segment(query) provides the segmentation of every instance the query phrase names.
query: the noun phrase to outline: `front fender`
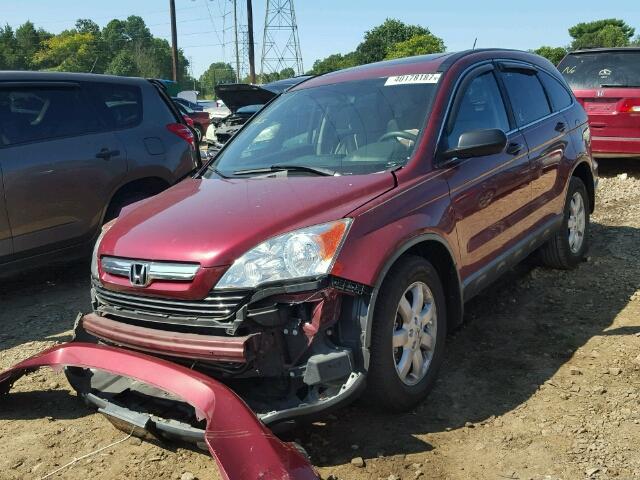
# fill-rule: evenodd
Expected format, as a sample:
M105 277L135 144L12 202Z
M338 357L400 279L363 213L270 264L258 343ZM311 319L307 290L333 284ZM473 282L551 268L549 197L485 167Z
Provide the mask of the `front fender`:
M223 479L243 480L268 479L297 480L314 480L319 478L310 464L293 446L282 442L260 421L246 404L229 388L205 375L168 361L139 353L102 345L83 343L68 343L51 348L25 360L0 374L0 393L7 394L16 379L43 366L59 368L68 366L97 369L138 380L178 396L194 407L198 418L206 420L205 441L221 472Z

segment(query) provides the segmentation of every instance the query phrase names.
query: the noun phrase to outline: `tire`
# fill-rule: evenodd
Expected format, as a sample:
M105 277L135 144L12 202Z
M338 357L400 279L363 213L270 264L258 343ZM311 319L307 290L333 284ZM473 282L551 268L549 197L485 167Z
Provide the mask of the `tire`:
M445 297L441 281L437 272L430 262L421 257L411 255L404 257L390 270L381 287L375 307L372 326L370 352L370 364L367 379L367 390L369 398L373 398L375 406L384 410L403 411L409 410L425 399L432 388L442 361L445 346L447 317ZM418 287L426 286L428 290L422 290L425 299L423 311L435 313L429 328L424 322L406 323L403 318L419 318L413 315L420 309L413 308L412 314L406 315L406 310L401 307L403 296L411 308L415 298L412 292ZM417 372L413 360L403 380L401 371L406 364L403 360L406 354L410 359L418 350L423 358L423 369ZM409 345L405 344L401 347L393 346L393 341L404 342L403 338L407 338ZM424 346L415 347L415 342L421 345L425 337L431 348ZM434 309L428 310L428 301Z
M585 186L581 179L575 177L571 177L565 203L562 226L541 248L541 257L544 264L549 267L559 269L573 269L582 262L588 250L588 244L590 228L590 213L589 197ZM579 218L583 219L582 233L580 234L581 240L578 245L572 240L570 227L576 226L576 233L580 228L581 222ZM575 201L579 196L583 213L573 216L572 210Z

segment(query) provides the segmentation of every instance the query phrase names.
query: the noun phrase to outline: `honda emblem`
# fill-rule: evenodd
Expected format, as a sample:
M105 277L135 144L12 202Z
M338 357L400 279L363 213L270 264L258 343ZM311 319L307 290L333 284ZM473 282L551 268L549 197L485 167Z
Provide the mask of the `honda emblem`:
M131 285L138 287L144 287L148 285L149 275L149 265L146 263L132 263L130 269L129 274L129 278Z

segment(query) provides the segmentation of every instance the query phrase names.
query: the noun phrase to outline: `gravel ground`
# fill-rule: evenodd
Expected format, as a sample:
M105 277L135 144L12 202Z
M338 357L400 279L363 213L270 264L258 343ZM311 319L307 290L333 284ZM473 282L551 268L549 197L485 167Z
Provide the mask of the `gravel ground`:
M449 337L445 363L435 390L417 410L400 416L368 409L366 399L288 435L303 445L325 479L353 480L438 478L443 479L640 479L640 242L640 163L604 161L591 237L592 245L589 259L573 272L560 272L541 268L533 257L467 305L466 324ZM42 478L74 459L127 437L101 416L81 406L62 375L43 370L17 381L11 395L0 401L0 479ZM89 310L87 265L82 264L39 271L0 283L0 368L5 368L42 349L68 339L76 312ZM47 478L209 479L219 477L209 455L173 444L157 445L131 437Z

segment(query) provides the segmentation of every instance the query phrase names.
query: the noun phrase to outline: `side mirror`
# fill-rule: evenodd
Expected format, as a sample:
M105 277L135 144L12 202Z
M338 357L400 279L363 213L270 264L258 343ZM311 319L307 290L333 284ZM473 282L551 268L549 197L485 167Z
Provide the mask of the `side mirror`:
M484 156L501 153L505 148L507 144L507 138L505 133L499 129L481 129L467 132L460 135L457 146L449 149L443 152L444 159L460 158L463 159Z

